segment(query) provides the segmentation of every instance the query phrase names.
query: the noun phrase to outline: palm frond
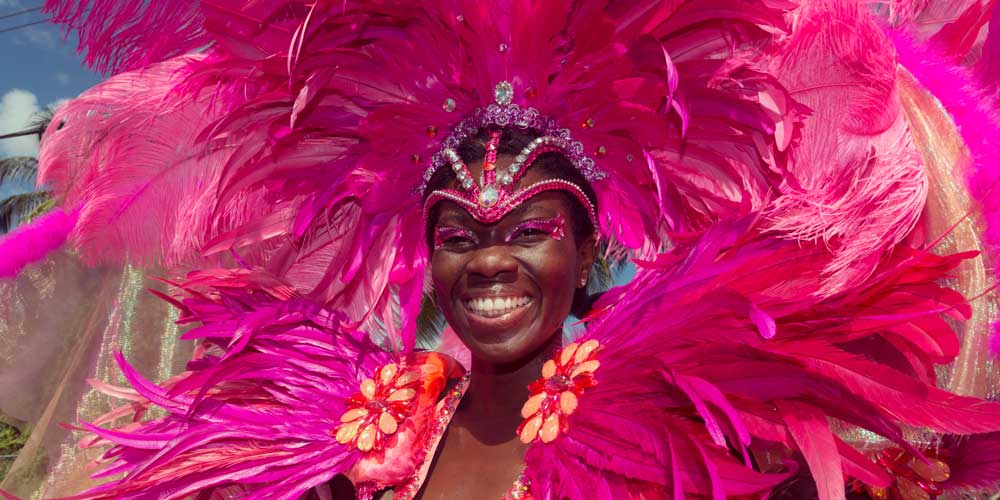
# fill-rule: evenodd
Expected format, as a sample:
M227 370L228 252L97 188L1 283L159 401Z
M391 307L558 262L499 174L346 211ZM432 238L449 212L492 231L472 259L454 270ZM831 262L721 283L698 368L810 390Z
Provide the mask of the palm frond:
M47 106L33 114L31 119L29 122L29 127L36 129L39 141L43 139L44 133L53 119L55 111L52 107Z
M39 191L34 192L24 193L10 196L0 201L0 234L7 233L19 224L20 222L29 220L34 215L38 215L37 209L42 206L51 199L49 192Z
M421 349L432 350L436 349L440 342L440 337L447 325L446 321L432 294L425 294L422 301L420 310L417 321L416 346Z
M34 183L38 169L38 163L36 158L23 156L0 159L0 185L7 183Z

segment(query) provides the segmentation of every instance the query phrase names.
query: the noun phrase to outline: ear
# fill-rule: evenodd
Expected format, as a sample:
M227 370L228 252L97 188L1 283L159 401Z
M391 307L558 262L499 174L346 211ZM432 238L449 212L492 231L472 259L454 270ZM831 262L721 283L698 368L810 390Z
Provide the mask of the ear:
M581 242L578 248L578 260L580 267L578 271L579 280L577 284L577 288L582 288L586 286L591 271L596 259L597 249L597 234L593 233Z

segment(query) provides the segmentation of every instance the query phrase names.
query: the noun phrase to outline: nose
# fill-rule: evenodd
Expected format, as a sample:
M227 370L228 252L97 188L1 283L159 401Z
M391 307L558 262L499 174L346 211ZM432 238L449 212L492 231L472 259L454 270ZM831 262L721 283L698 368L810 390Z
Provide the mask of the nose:
M516 280L518 262L511 253L509 247L505 245L493 245L474 250L466 268L472 285L477 281L504 282L512 282Z

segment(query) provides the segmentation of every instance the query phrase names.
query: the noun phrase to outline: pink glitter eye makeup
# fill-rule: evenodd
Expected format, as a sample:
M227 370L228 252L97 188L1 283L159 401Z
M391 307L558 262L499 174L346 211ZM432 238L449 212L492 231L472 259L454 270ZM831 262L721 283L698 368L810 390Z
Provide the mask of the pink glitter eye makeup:
M451 246L474 245L478 244L478 238L473 232L465 228L453 226L439 226L435 228L434 239L434 250L447 246Z
M509 242L521 236L528 236L532 234L542 234L557 240L560 240L565 237L565 221L560 213L554 217L550 218L528 220L520 223L511 231L505 236L505 242Z

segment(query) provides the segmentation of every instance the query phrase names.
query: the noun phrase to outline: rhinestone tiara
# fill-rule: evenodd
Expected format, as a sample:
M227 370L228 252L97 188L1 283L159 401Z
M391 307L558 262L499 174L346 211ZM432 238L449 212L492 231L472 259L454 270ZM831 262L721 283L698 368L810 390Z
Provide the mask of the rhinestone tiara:
M514 87L508 82L502 81L496 85L494 93L495 102L484 108L476 108L455 126L438 151L431 157L430 164L425 170L417 192L422 193L427 189L427 184L437 170L451 164L450 159L445 154L445 150L455 150L464 141L490 127L513 127L524 130L533 130L542 135L557 138L564 142L565 147L561 148L567 159L575 169L579 171L589 183L606 178L606 173L599 169L593 159L584 153L583 143L572 139L570 129L560 128L553 119L543 116L535 107L524 107L511 103Z

